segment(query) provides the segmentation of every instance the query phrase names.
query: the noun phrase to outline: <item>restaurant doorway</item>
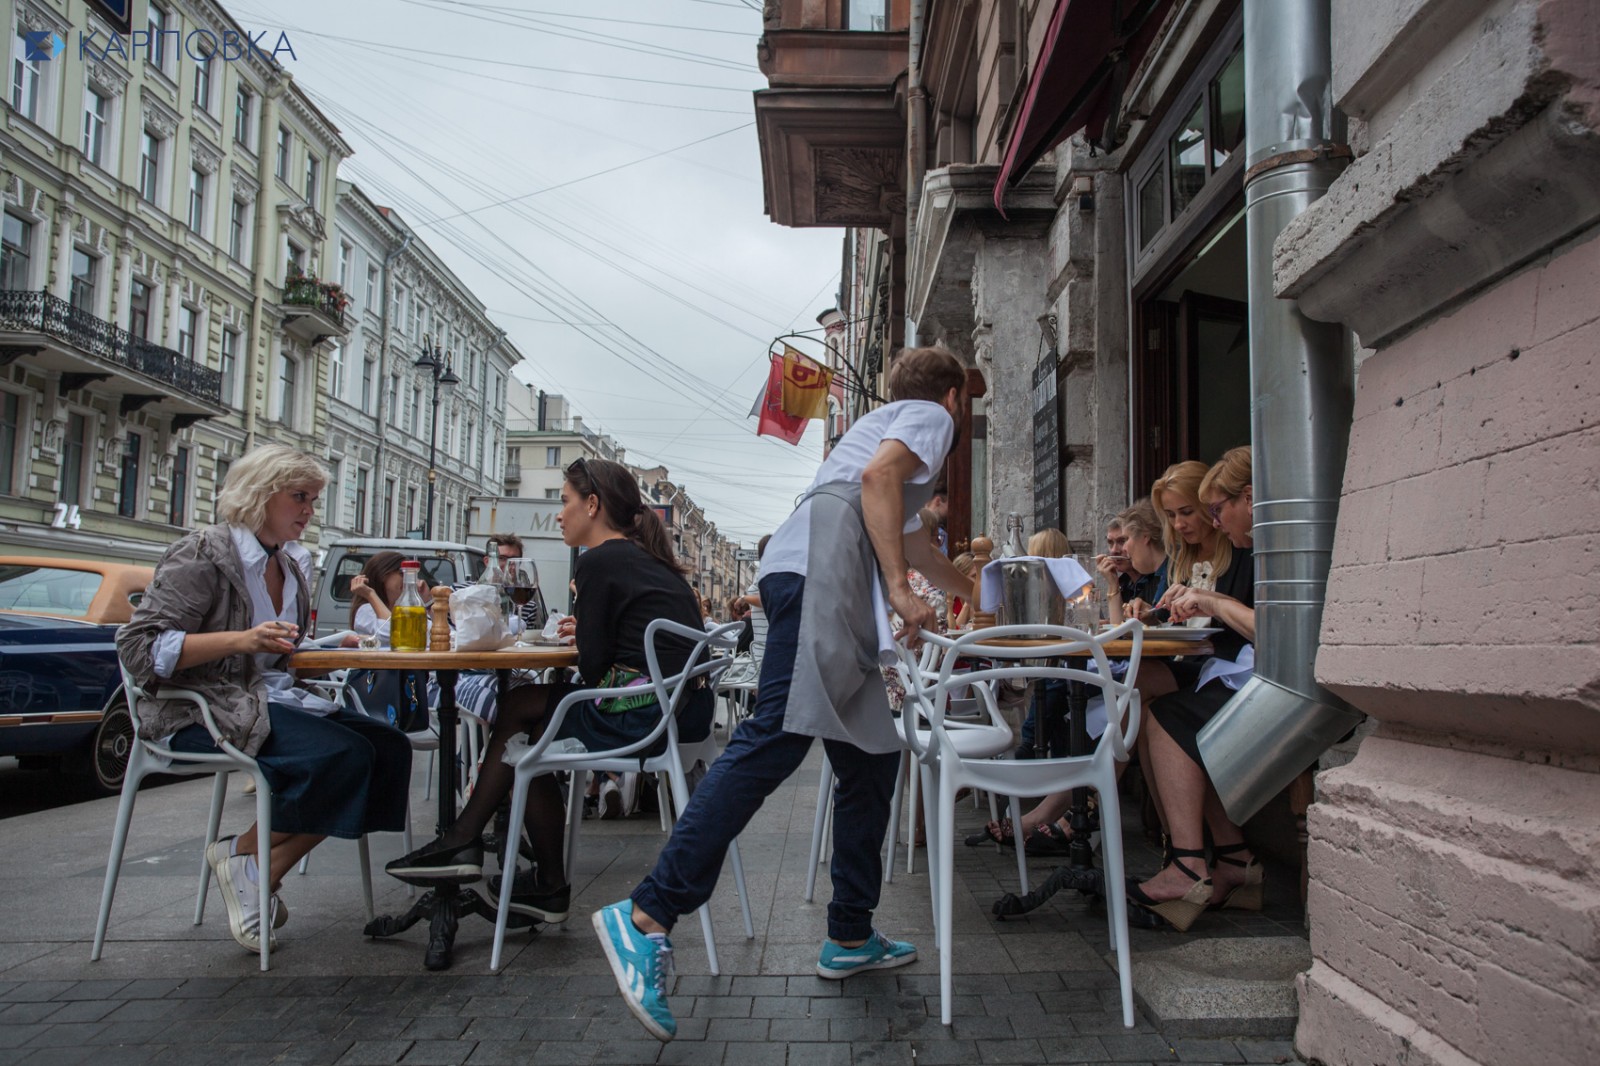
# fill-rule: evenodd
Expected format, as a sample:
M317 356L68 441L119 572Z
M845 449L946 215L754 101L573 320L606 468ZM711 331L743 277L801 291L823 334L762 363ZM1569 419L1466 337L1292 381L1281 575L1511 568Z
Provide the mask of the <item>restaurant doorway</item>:
M1133 490L1137 496L1170 464L1192 458L1211 464L1230 447L1251 442L1248 318L1243 213L1232 216L1196 250L1138 301L1137 327L1142 344L1134 361Z

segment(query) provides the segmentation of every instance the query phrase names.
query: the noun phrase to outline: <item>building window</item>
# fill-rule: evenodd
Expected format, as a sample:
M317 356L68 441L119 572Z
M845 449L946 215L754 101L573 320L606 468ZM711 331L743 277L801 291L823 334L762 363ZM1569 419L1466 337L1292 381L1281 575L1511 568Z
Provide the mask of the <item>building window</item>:
M552 468L561 466L561 449L557 446L550 446L546 448L546 466Z
M281 362L280 371L278 420L286 426L293 426L296 407L296 393L299 364L291 355L283 354Z
M147 17L148 47L146 54L147 62L160 70L165 70L165 33L169 31L170 19L166 11L154 4L150 4Z
M230 257L241 264L245 257L250 205L234 198L230 203L229 233L228 248Z
M192 168L189 186L188 215L188 227L196 234L204 236L205 205L207 174L196 168Z
M420 386L414 386L412 390L411 405L409 410L408 429L411 436L417 436L419 431L420 410L422 403L422 392Z
M343 346L335 344L330 353L329 374L329 390L331 397L343 400L344 375Z
M365 358L363 362L361 388L361 410L365 413L372 414L372 405L375 401L376 395L376 362L371 358Z
M197 319L197 313L194 309L187 306L180 306L178 313L178 327L177 346L179 353L189 360L194 360Z
M189 492L190 448L183 445L177 449L173 463L173 472L171 482L171 496L169 510L169 524L180 527L186 526L187 502Z
M14 51L11 102L13 109L30 121L37 122L39 118L40 102L43 81L40 61L27 59L27 44L23 29L19 24L13 44Z
M396 328L403 331L406 327L406 322L408 311L409 298L408 290L396 287L395 294L394 323Z
M379 269L375 266L369 266L366 279L366 306L376 310L378 306L378 289Z
M195 60L195 77L193 103L196 109L209 113L211 109L212 83L212 65L213 57L208 55Z
M544 490L545 499L559 499L561 490L558 488L552 489L548 488Z
M400 423L400 412L398 408L400 396L400 388L401 380L398 375L392 375L389 384L387 402L389 423L397 427Z
M0 289L21 291L30 288L31 263L31 252L33 240L33 224L7 212L3 221L3 240L0 244Z
M396 500L397 483L395 478L386 476L384 486L384 496L382 504L383 512L383 522L380 534L385 537L394 537L394 512Z
M138 517L138 491L141 480L140 475L141 456L143 439L139 433L130 431L126 438L120 464L117 516L130 519Z
M88 453L88 419L81 413L69 411L62 451L59 498L63 504L81 506L83 502L83 480L85 465L85 458Z
M218 457L215 464L213 501L222 490L226 482L227 475L231 467L231 459Z
M18 457L19 439L22 427L21 412L21 399L16 393L0 392L0 494L14 495Z
M129 333L135 337L146 340L149 338L149 323L151 292L149 284L135 278L131 283L130 290Z
M139 170L139 194L145 201L156 205L159 189L160 162L163 144L163 139L148 129L143 132L141 139L141 152Z
M846 29L854 31L885 32L888 28L888 0L848 0L846 7Z
M240 332L230 329L223 329L220 351L220 365L222 401L226 404L231 404L234 398L238 361L238 348Z
M111 104L109 98L92 89L86 89L82 152L89 162L97 166L104 167L105 139Z
M406 497L405 526L407 532L417 529L416 516L418 501L418 490L414 487L408 487Z
M93 313L95 309L95 299L98 259L74 247L71 258L71 282L69 303L74 309L87 313Z
M279 126L277 133L275 165L275 175L282 180L288 180L292 136L286 127Z
M349 271L352 248L348 243L341 242L338 249L337 270L337 276L339 287L349 289Z
M287 242L287 257L289 265L296 271L304 273L305 251L291 240Z
M365 532L367 528L367 515L368 487L370 472L367 468L358 468L355 483L355 529L359 532Z
M305 198L308 204L315 205L317 200L320 172L320 159L308 152L304 189Z
M250 90L241 84L236 90L234 122L234 141L247 149L251 147L251 136L254 99Z

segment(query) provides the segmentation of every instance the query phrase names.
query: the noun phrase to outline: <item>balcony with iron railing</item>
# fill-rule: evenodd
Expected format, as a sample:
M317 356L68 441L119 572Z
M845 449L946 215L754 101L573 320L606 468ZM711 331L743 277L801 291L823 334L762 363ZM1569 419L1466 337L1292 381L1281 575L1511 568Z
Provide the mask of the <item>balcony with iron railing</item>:
M172 415L175 426L224 414L221 374L183 354L141 338L44 290L0 290L0 366L25 358L31 368L59 372L62 393L94 383L101 392L121 397L122 414L156 403Z
M349 297L337 283L319 281L314 275L307 275L292 266L283 283L280 305L286 331L300 339L313 344L332 338L342 338L351 331L345 319Z

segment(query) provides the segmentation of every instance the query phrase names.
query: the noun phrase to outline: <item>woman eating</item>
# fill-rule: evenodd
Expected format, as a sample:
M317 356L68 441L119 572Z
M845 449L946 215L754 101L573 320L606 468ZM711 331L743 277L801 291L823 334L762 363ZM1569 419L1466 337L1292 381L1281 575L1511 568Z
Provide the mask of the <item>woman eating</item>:
M1262 869L1244 842L1242 831L1228 817L1201 763L1196 737L1249 673L1255 631L1251 451L1248 446L1231 449L1205 475L1197 489L1208 519L1232 548L1228 563L1220 567L1212 588L1175 584L1162 599L1176 623L1207 617L1222 628L1212 639L1214 655L1202 663L1174 663L1173 675L1184 680L1178 690L1152 701L1139 740L1155 796L1170 836L1172 861L1151 879L1129 887L1129 898L1184 931L1208 905L1259 910L1262 904ZM1203 831L1209 827L1217 865L1207 868Z
M165 741L175 752L216 753L219 749L193 702L162 699L164 685L197 691L206 698L222 738L255 759L272 792L270 870L257 869L257 827L215 841L205 853L227 905L231 935L248 950L260 950L259 877L267 876L273 894L270 927L282 927L289 913L275 896L286 873L328 835L352 840L370 832L403 830L410 782L411 746L405 735L385 724L344 709L301 686L286 665L307 625L311 606L311 556L299 543L328 476L316 459L281 445L264 445L233 463L217 503L218 524L188 534L166 550L132 619L116 635L119 657L146 694L137 711L141 737Z
M576 562L574 615L561 623L561 636L576 639L582 683L529 684L512 689L500 709L482 759L474 792L454 824L440 837L385 867L392 876L418 883L473 880L482 875L483 832L513 787L515 768L502 760L508 740L517 735L543 736L551 712L567 694L579 688L618 687L639 683L646 671L645 629L659 617L699 630L702 603L685 578L659 515L642 500L636 480L625 466L601 459L579 459L566 469L558 521L566 545L585 549ZM564 921L570 905L570 888L564 868L563 839L566 813L555 775L542 775L531 782L524 824L536 866L514 885L512 911L547 922ZM641 696L598 703L588 699L569 706L555 737L578 739L590 752L618 748L640 740L658 724L662 711L649 687L641 687ZM678 713L681 740L701 740L710 732L714 700L711 687L690 690ZM658 643L659 665L670 676L683 670L693 644L671 635Z

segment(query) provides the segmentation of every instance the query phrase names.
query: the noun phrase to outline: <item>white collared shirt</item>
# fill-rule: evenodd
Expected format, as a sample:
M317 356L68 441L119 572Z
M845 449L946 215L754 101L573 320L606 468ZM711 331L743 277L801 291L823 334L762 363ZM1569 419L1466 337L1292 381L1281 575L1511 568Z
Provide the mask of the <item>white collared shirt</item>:
M265 571L269 555L254 533L240 526L229 526L231 541L240 561L251 603L251 627L270 621L284 621L297 624L298 583L285 572L281 610L275 609L266 582ZM280 656L261 652L254 657L267 689L269 701L294 706L309 713L321 716L331 713L337 705L295 685L291 673L271 666ZM154 649L154 671L158 677L169 678L175 673L186 633L169 629L158 637ZM280 558L286 558L297 567L309 588L312 562L310 553L297 542L287 542L278 551Z

